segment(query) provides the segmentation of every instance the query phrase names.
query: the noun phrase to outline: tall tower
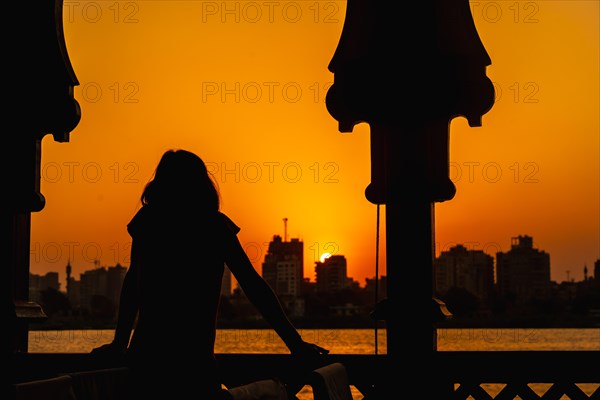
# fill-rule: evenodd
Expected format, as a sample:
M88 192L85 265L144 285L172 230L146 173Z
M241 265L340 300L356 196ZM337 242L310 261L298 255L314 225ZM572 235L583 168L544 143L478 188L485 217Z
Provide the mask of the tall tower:
M66 267L66 288L67 298L69 295L71 287L70 289L70 287L72 268L70 262L70 260L68 260Z
M269 244L267 253L262 264L262 276L269 284L279 296L286 295L297 297L301 295L304 278L303 242L297 238L293 238L289 241L285 240L279 235L274 235L272 240Z
M262 264L262 276L273 289L279 298L284 308L290 317L300 317L304 315L305 311L305 304L302 290L304 282L304 275L303 242L297 238L292 238L289 242L287 239L287 218L283 218L284 226L284 239L279 235L274 235L272 240L269 244L268 251Z

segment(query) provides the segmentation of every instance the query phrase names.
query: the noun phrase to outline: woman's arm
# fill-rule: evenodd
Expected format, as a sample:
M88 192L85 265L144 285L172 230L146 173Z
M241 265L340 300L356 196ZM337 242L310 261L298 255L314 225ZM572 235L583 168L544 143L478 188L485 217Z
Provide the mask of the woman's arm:
M130 337L137 318L139 303L139 289L138 284L139 282L138 267L137 263L132 262L125 276L121 290L117 323L113 342L119 349L126 349L129 343Z
M139 263L137 255L135 253L135 245L132 243L131 258L131 263L125 275L120 294L118 313L118 317L113 340L111 343L95 348L92 353L100 350L107 351L124 351L128 346L132 331L137 318L139 305Z
M314 344L308 343L303 340L301 336L288 318L278 298L273 290L254 268L252 264L236 236L231 242L226 257L226 263L248 298L255 306L284 342L288 348L293 354L304 355L326 354L328 351Z

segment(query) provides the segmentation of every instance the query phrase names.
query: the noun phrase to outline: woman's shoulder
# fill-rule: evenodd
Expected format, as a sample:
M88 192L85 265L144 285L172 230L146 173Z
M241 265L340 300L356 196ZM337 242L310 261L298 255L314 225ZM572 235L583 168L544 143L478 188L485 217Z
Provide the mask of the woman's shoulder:
M240 231L240 227L227 215L220 211L207 213L201 212L200 213L192 211L187 214L185 218L178 214L176 210L171 210L173 214L161 212L150 206L142 206L135 214L127 225L127 229L130 234L134 234L137 232L143 231L153 225L159 225L164 222L168 221L172 224L199 225L204 226L209 229L217 229L227 233L231 233L236 234Z
M153 227L165 227L170 223L181 221L188 221L182 215L178 215L173 213L168 209L160 207L148 205L144 205L138 209L130 221L127 225L127 230L130 234L141 233Z
M235 235L239 232L241 228L228 216L224 213L218 210L217 215L217 216L223 225L228 231L232 231Z
M149 210L147 206L142 206L134 215L127 225L127 231L132 234L139 230L141 225L143 226L148 217Z

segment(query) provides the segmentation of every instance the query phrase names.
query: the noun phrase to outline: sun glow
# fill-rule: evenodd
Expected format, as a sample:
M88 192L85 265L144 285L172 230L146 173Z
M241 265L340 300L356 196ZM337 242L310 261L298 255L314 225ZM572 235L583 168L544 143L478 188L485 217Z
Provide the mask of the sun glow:
M325 260L329 258L330 256L331 258L331 254L327 252L323 253L320 257L320 262L325 262Z
M96 2L99 14L92 22L79 6L66 11L64 28L68 54L80 85L73 90L83 117L66 144L54 141L50 134L43 139L40 184L46 203L44 210L31 216L31 273L38 274L60 271L61 288L65 288L64 266L70 261L74 277L93 267L96 257L105 265L129 265L130 238L125 227L139 206L139 196L164 150L177 146L197 152L209 165L221 191L224 212L241 228L240 237L258 272L268 250L263 244L281 229L282 215L295 222L283 239L302 237L306 275L313 275L313 262L327 260L326 252L348 258L348 275L361 282L374 277L373 260L377 259L385 275L386 261L385 223L375 232L375 208L363 197L371 172L369 124L361 123L349 134L340 134L338 122L329 114L324 99L335 76L327 69L337 47L343 27L346 2L297 2L299 22L280 8L251 17L236 9L232 15L226 2L218 2L218 12L206 14L206 2L147 1L128 3ZM435 204L435 247L445 250L461 242L494 256L494 249L509 251L511 236L531 234L538 248L551 254L552 280L563 281L568 269L575 280L583 279L583 265L591 266L600 255L599 161L599 1L543 2L471 4L474 22L492 62L486 71L498 94L494 105L475 130L462 118L453 119L450 130L449 173L457 188L454 200ZM381 247L373 246L380 231Z

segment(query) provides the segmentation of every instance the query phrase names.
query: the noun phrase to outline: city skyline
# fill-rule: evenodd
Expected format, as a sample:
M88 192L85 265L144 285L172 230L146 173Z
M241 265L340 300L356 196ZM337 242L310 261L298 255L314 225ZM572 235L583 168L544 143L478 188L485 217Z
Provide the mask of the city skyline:
M511 239L511 249L506 252L497 252L495 258L481 250L468 249L461 244L450 247L433 260L433 276L432 295L443 303L459 323L480 322L507 324L536 320L540 314L554 315L565 324L594 324L599 315L600 259L596 260L592 268L584 267L584 280L558 283L550 279L550 254L533 246L533 237L520 235ZM343 255L337 254L325 256L314 264L314 280L309 280L301 266L303 242L295 238L288 239L274 234L259 272L271 287L290 318L307 321L326 321L328 317L358 325L368 323L373 306L387 299L387 275L367 279L363 286L348 274L348 259ZM47 308L49 316L57 315L56 323L73 323L82 318L100 324L115 317L120 299L120 292L127 269L121 265L105 267L96 262L94 268L81 274L79 280L71 276L72 268L70 264L66 264L67 288L60 297L59 272L49 272L42 276L29 274L29 299ZM256 310L249 304L242 287L233 285L234 277L225 265L221 284L222 320L225 325L256 321ZM168 263L157 273L171 274Z
M39 274L65 264L71 250L75 274L90 265L85 262L98 257L102 264L127 263L127 224L139 206L139 195L165 149L179 146L194 151L206 161L222 192L222 208L241 228L240 239L252 253L257 270L267 249L263 241L282 229L282 217L289 217L289 233L305 241L307 261L325 252L345 254L349 259L349 273L360 281L374 274L377 209L365 199L364 191L370 180L370 128L365 124L357 125L352 133L340 133L337 121L328 113L324 99L334 78L328 67L341 37L346 2L292 2L288 8L256 3L262 13L254 19L241 11L208 2L160 2L65 4L64 25L66 47L79 84L73 92L81 107L81 120L66 143L58 143L48 134L41 145L41 191L47 201L44 210L32 213L31 232L32 253L31 271ZM474 23L492 61L485 74L494 82L497 100L478 128L468 127L463 117L452 120L450 128L449 171L457 190L454 199L435 205L436 240L442 249L453 243L476 243L482 249L494 246L506 251L511 236L528 233L552 256L552 279L562 281L569 275L581 280L580 265L591 265L600 255L600 160L599 3L587 1L521 3L471 2ZM408 78L380 75L372 79L384 86L393 80ZM390 93L390 102L411 102L403 93ZM381 264L385 262L385 241L380 242ZM409 121L399 118L398 129Z
M494 283L497 284L497 254L491 254L483 250L470 247L464 243L453 243L445 249L440 249L433 260L437 262L447 253L462 247L469 252L479 252L493 259ZM583 281L588 277L594 277L598 270L598 265L600 265L600 257L590 264L586 264L579 266L582 279L577 281L574 276L569 276L564 280L549 280L557 283L566 282L578 282ZM349 258L342 254L333 254L323 253L329 256L313 262L313 267L312 274L306 276L306 265L303 269L304 272L303 279L315 283L316 271L317 267L326 264L326 260L331 257L343 257L345 263ZM64 271L65 279L60 279L61 271L48 271L44 274L39 274L31 273L31 275L38 276L43 276L46 274L58 274L57 282L58 282L62 291L66 291L67 282L66 277L67 273ZM531 247L548 255L549 259L549 268L552 269L551 254L542 249L538 249L533 242L533 237L526 235L512 236L513 244L516 239L527 238L531 240ZM83 270L80 275L84 275L90 271L115 267L121 267L128 268L119 264L101 266L97 260L93 263L94 268ZM298 243L302 244L301 240L297 238L291 238L286 242L282 240L282 236L275 234L271 243L276 242L289 244ZM356 282L361 288L366 285L367 280L375 279L375 275L366 278L362 281L355 280L353 276L348 274L347 277L350 281ZM227 277L232 290L236 287L237 282L233 276ZM65 271L72 271L72 266L70 260L65 266ZM577 276L577 269L567 271L572 272ZM267 277L267 281L273 286L273 281ZM380 273L379 278L385 276L385 273ZM257 270L263 276L263 271ZM265 255L265 259L268 259L268 255ZM347 267L344 267L345 272Z

